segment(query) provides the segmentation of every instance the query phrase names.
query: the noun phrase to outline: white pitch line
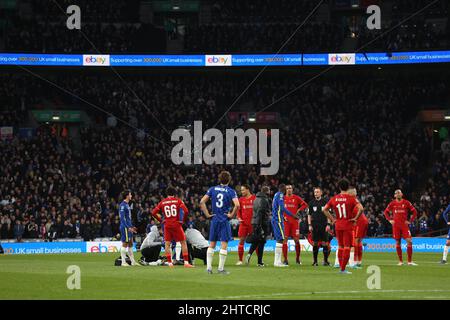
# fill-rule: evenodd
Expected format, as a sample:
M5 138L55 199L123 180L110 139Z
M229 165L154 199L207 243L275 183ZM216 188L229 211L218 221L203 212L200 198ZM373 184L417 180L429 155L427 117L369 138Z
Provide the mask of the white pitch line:
M438 289L428 290L417 290L413 289L409 290L375 290L368 290L364 291L360 290L338 291L328 291L306 292L285 292L268 294L250 295L229 296L217 297L212 298L215 299L220 299L224 300L229 299L257 298L272 297L293 296L304 295L315 295L338 294L351 294L374 293L434 293L432 292L441 293L450 292L450 290L442 290ZM196 300L209 300L213 297L204 297L202 298L193 298Z

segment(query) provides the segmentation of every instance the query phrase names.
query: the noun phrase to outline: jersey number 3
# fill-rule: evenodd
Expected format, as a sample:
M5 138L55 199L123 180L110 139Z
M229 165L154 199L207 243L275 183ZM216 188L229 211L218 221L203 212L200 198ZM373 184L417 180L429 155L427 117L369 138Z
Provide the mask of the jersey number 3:
M220 193L218 194L217 195L216 207L218 208L221 208L223 205L223 201L224 195Z

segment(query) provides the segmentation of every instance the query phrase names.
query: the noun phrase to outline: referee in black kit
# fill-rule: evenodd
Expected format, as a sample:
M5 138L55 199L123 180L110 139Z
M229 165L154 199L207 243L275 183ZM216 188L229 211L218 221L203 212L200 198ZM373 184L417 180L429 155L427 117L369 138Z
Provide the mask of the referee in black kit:
M313 257L314 259L313 266L318 266L317 260L318 256L319 248L319 242L323 249L324 258L323 265L328 266L330 265L328 261L329 251L329 236L330 224L326 216L323 214L322 209L327 204L327 200L322 197L323 193L321 187L314 187L314 199L311 201L309 201L309 205L308 220L309 229L312 233L313 247Z

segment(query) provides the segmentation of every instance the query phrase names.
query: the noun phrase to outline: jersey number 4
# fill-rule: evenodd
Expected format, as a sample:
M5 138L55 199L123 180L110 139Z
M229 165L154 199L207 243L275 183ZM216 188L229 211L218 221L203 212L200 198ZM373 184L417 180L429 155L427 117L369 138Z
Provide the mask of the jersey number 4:
M177 215L177 207L174 203L174 205L168 206L164 206L164 212L166 217L169 218L172 216L172 217L176 217Z
M345 204L340 204L336 205L336 206L338 210L339 217L340 219L344 218L344 220L347 216L346 212L346 208Z

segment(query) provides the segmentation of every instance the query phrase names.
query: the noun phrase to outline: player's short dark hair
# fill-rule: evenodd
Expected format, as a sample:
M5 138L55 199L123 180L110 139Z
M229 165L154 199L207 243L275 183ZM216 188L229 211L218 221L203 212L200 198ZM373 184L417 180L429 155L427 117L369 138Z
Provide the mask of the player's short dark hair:
M230 172L226 171L221 171L219 174L218 178L220 183L224 185L228 185L231 181L231 176Z
M247 189L247 190L251 190L249 185L247 184L242 184L241 187L243 187Z
M338 182L338 186L341 191L346 191L348 190L350 186L350 182L345 178L343 178Z
M131 190L130 190L127 189L123 191L123 195L122 198L124 199L130 194L132 194Z
M323 191L321 187L320 186L316 186L312 189L314 190L318 189L322 191Z
M286 185L284 184L279 184L278 189L280 192L285 193L286 189Z
M171 186L170 186L166 188L166 195L169 196L176 196L177 192L176 188L175 188Z

